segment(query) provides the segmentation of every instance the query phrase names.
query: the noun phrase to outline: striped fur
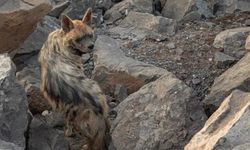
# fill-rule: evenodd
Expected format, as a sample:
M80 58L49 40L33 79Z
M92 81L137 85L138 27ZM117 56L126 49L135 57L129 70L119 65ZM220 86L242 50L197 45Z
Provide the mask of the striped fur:
M96 82L90 79L85 76L80 54L83 52L89 52L88 43L94 41L93 31L87 24L90 20L91 10L88 10L84 16L83 20L71 20L67 17L62 19L62 28L50 33L39 54L39 61L41 73L41 81L40 88L41 92L49 102L53 109L61 111L65 116L67 129L65 132L66 135L71 135L72 130L79 131L84 137L88 139L87 144L82 148L89 150L103 150L107 149L110 139L109 131L110 127L108 116L108 107L105 96Z

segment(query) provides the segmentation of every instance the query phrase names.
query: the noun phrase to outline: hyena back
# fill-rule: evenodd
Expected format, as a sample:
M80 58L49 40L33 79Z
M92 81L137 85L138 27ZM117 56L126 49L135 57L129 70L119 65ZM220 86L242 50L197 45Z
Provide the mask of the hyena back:
M83 64L81 60L81 54L90 52L93 48L94 40L94 36L92 28L88 25L92 16L91 9L88 9L82 20L72 20L66 16L63 17L61 23L61 28L49 34L47 41L44 44L40 52L38 61L39 61L41 73L41 81L40 88L41 92L55 110L58 110L64 113L66 120L66 125L68 128L65 132L66 135L70 135L73 129L77 131L81 131L81 134L87 138L87 142L82 149L93 150L106 150L110 141L109 131L110 127L108 116L108 107L105 96L96 82L86 77L84 73Z

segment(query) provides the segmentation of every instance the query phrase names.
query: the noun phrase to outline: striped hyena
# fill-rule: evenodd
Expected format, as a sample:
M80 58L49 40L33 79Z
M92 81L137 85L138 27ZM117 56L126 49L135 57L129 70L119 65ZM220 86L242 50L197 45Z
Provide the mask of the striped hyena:
M108 112L109 108L107 104L105 96L96 82L86 77L84 73L83 63L81 60L81 54L90 52L94 46L94 34L92 29L89 25L92 15L91 9L88 9L82 20L72 20L66 16L62 16L61 28L49 34L47 41L44 44L40 52L38 60L40 65L41 75L41 79L40 88L41 92L49 102L53 109L58 110L65 115L66 124L65 135L68 136L72 135L72 131L78 131L87 139L87 143L83 147L83 149L92 150L106 150L111 140L109 133L110 126L108 116Z

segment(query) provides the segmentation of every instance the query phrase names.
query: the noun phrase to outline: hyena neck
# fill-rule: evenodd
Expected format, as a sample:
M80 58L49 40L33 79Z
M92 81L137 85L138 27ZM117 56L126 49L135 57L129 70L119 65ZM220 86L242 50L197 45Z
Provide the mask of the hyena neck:
M78 74L83 72L83 63L81 57L73 54L72 55L71 51L68 46L66 42L65 44L62 37L63 36L60 30L55 30L57 31L53 32L47 42L49 46L48 47L49 53L52 53L48 56L50 56L49 61L51 61L54 65L54 69L58 70L60 72L66 72L70 74Z

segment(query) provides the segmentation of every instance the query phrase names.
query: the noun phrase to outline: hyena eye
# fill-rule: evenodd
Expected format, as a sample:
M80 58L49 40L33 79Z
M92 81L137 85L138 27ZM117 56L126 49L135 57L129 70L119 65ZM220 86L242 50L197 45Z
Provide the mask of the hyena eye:
M78 43L82 41L83 39L83 37L79 37L81 38L77 38L75 41Z

